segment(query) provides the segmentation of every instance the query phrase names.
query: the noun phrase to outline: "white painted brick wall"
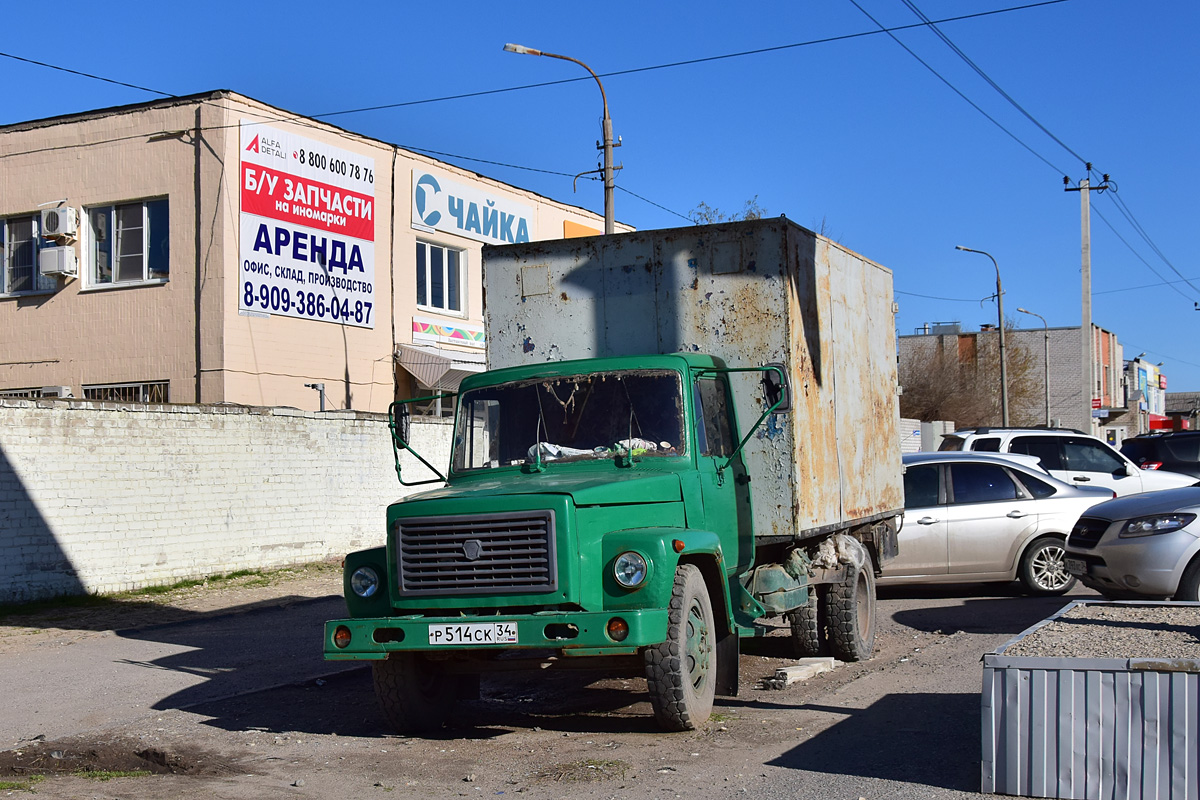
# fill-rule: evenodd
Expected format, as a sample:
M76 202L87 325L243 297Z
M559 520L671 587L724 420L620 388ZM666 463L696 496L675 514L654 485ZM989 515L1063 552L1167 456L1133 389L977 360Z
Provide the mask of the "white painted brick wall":
M333 557L384 542L386 505L411 492L397 482L386 416L351 412L314 413L285 409L190 406L136 406L78 401L30 401L0 399L0 604L68 593L117 591L244 569L269 568ZM451 431L448 420L413 421L413 447L441 468L448 462ZM405 478L411 480L428 473L406 453Z

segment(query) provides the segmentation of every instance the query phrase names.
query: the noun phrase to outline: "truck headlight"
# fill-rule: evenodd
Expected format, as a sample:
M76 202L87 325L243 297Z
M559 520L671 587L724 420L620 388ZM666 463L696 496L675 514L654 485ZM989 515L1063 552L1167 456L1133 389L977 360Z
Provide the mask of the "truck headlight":
M365 598L371 597L377 590L379 586L379 577L375 570L369 567L359 567L352 575L350 579L350 584L353 591L359 596Z
M625 588L637 588L645 582L648 574L648 566L645 558L637 552L627 551L620 554L614 562L614 576L618 584Z
M1196 519L1196 515L1187 513L1169 513L1142 517L1131 519L1120 529L1119 538L1131 538L1173 532L1185 527Z

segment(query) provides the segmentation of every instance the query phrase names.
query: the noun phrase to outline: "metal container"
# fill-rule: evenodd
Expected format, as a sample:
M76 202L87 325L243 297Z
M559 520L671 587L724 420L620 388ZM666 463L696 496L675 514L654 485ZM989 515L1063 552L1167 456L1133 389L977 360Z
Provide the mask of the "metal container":
M982 724L982 788L984 792L1033 797L1138 800L1197 800L1200 796L1200 661L1190 660L1005 656L1004 651L1040 628L1057 620L1078 604L1104 605L1080 600L1034 626L983 659Z
M902 470L898 440L895 327L891 271L781 217L772 219L483 248L489 369L577 358L699 351L722 358L730 368L783 363L790 369L792 412L775 415L745 449L744 458L753 480L755 529L757 537L801 537L895 514L903 505ZM761 415L760 394L747 376L731 375L740 423L746 427Z

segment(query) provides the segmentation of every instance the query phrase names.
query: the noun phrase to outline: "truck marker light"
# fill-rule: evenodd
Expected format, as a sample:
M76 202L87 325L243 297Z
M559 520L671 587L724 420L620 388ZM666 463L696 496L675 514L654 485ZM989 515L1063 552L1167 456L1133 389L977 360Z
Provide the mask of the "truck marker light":
M623 641L628 637L629 629L627 622L620 617L613 617L607 624L606 630L609 637L614 641L619 642Z
M676 539L672 541L672 546L673 550L677 553L681 553L685 548L685 543L681 540Z
M351 642L352 637L350 629L345 626L338 626L335 630L333 637L333 641L336 647L343 649L347 647Z

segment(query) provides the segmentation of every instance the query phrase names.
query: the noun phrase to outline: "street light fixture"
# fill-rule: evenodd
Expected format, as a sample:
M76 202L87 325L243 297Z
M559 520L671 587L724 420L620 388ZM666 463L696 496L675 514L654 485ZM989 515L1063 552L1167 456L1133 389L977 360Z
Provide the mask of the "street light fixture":
M605 234L615 233L614 204L614 182L612 126L604 88L598 76L588 65L577 59L567 56L543 51L517 44L508 43L504 45L504 51L520 54L549 57L568 61L578 64L588 71L595 80L601 92L603 104L602 133L603 167L605 221Z
M1018 307L1018 312L1037 317L1042 321L1044 329L1044 375L1045 397L1045 425L1050 428L1051 422L1050 414L1049 367L1048 359L1049 355L1049 347L1048 324L1045 318L1041 315L1023 308Z
M999 268L997 262L989 253L962 246L956 246L955 249L984 255L990 259L995 267L996 273L996 291L998 306L999 353L1000 361L1001 407L1002 426L1009 427L1009 416L1006 359L1005 344L1005 328L1003 306L1003 293Z

